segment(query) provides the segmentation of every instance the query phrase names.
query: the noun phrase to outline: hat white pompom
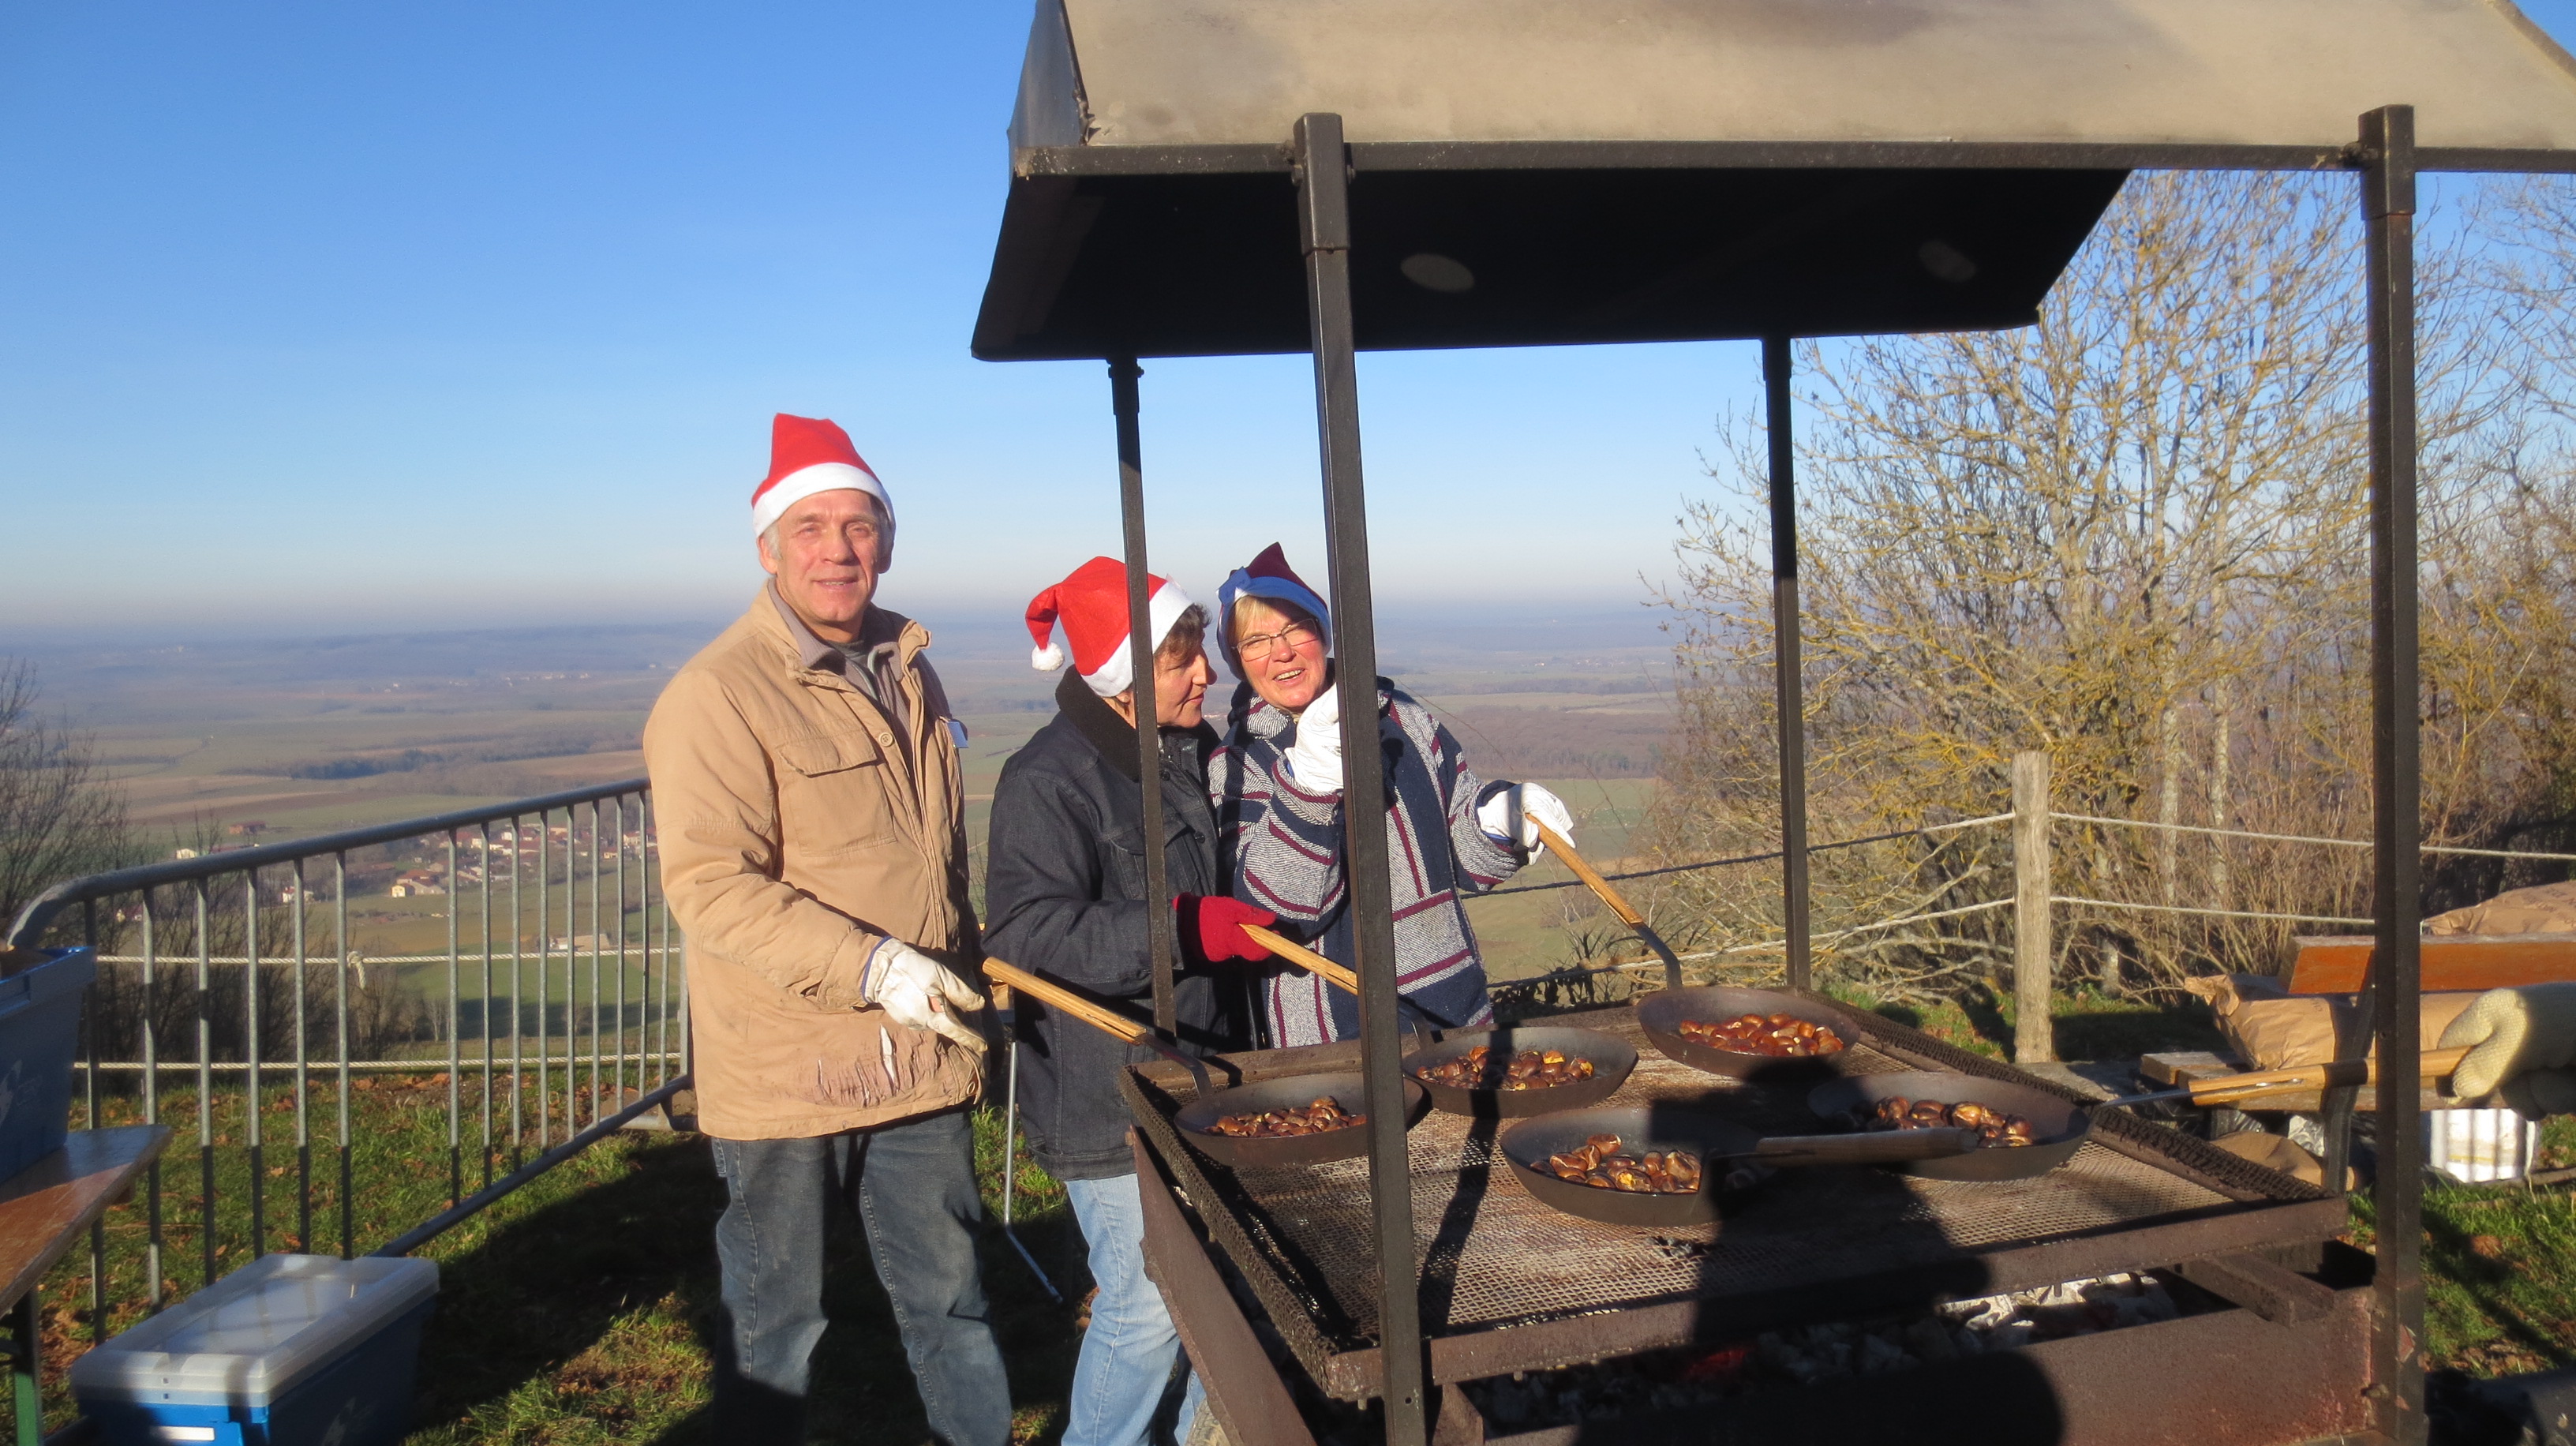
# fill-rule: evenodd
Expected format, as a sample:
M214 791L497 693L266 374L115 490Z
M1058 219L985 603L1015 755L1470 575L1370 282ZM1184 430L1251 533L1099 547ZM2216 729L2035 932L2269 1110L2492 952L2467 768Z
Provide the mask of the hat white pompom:
M1068 659L1061 647L1051 641L1033 649L1031 655L1033 668L1042 672L1051 672L1060 669Z

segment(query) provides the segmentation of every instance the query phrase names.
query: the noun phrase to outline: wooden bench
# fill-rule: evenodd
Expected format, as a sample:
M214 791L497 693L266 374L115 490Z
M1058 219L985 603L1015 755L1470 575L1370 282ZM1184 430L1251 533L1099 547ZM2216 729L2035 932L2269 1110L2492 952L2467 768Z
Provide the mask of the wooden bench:
M139 1125L71 1133L66 1145L0 1185L0 1306L5 1306L10 1328L9 1353L19 1446L35 1446L41 1439L39 1327L37 1288L44 1276L113 1202L129 1193L135 1179L160 1153L172 1134L166 1125Z
M2425 937L2420 943L2422 992L2474 991L2576 979L2576 933L2491 936L2463 935ZM2376 946L2373 936L2297 937L2297 952L2287 989L2292 995L2347 994L2358 992Z

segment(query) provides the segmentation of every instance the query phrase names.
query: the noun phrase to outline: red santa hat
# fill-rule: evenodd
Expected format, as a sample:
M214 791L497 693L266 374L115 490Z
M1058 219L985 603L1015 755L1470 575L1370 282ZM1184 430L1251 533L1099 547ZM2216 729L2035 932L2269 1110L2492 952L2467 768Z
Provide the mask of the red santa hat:
M796 502L825 490L856 489L876 497L889 521L893 515L891 499L880 480L856 452L846 432L832 421L779 413L773 419L772 468L752 494L752 523L755 536L763 534Z
M1066 662L1066 652L1051 642L1052 629L1061 624L1076 667L1093 693L1106 699L1128 691L1133 682L1126 569L1120 561L1097 556L1032 599L1024 615L1035 644L1031 662L1039 671L1054 671ZM1149 623L1154 647L1158 650L1179 617L1195 604L1167 580L1148 574Z

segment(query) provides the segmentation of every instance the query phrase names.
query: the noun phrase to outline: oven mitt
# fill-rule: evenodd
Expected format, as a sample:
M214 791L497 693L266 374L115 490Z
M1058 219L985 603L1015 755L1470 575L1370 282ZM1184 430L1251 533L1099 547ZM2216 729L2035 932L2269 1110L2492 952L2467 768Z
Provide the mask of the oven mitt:
M2453 1075L2452 1093L2459 1098L2480 1098L2499 1092L2511 1108L2527 1118L2576 1112L2576 1042L2576 981L2487 990L2451 1023L2440 1038L2436 1048L2471 1047L2471 1051Z

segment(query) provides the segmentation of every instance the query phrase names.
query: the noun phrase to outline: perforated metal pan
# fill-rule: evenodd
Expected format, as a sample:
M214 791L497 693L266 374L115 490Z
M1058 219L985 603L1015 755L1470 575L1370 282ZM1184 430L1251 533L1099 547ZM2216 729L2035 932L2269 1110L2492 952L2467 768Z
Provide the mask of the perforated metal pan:
M1826 1121L1846 1121L1855 1110L1892 1097L1937 1101L1949 1106L1970 1100L2032 1121L2035 1143L2024 1147L1985 1147L1950 1158L1921 1160L1893 1166L1903 1172L1934 1179L1987 1182L2023 1179L2043 1174L2075 1156L2091 1129L2087 1110L2058 1096L2021 1085L1964 1074L1931 1070L1843 1077L1818 1086L1808 1094L1809 1109Z
M1358 1071L1291 1076L1205 1093L1173 1115L1183 1138L1193 1148L1227 1167L1255 1167L1315 1163L1355 1157L1367 1152L1367 1129L1359 1125L1310 1135L1275 1137L1240 1137L1212 1134L1210 1127L1222 1117L1307 1106L1320 1097L1330 1097L1345 1111L1360 1115L1366 1111L1364 1080ZM1408 1127L1423 1114L1428 1098L1422 1085L1408 1078L1404 1083L1405 1121Z
M1668 1227L1705 1223L1720 1218L1732 1201L1758 1188L1770 1169L1867 1164L1961 1152L1969 1146L1965 1131L1941 1130L1861 1135L1766 1137L1739 1125L1674 1105L1648 1105L1553 1113L1529 1118L1505 1130L1497 1142L1515 1177L1533 1197L1562 1212L1611 1224ZM1632 1193L1562 1180L1546 1168L1548 1157L1576 1148L1594 1134L1618 1135L1626 1153L1687 1149L1702 1157L1701 1190L1689 1195Z
M1585 1029L1538 1026L1509 1026L1488 1030L1453 1034L1406 1056L1405 1071L1427 1091L1432 1107L1447 1113L1480 1118L1518 1118L1590 1106L1616 1092L1633 1070L1638 1058L1635 1047L1613 1036ZM1595 1073L1587 1080L1545 1088L1518 1090L1460 1088L1424 1078L1419 1071L1463 1056L1478 1046L1489 1046L1500 1060L1521 1051L1555 1049L1592 1063Z
M1720 1022L1747 1014L1785 1014L1833 1029L1848 1042L1857 1035L1850 1023L1827 1007L1794 995L1725 986L1700 986L1656 991L1640 997L1634 1007L1641 1028L1664 1055L1686 1065L1715 1074L1763 1083L1810 1081L1835 1074L1837 1060L1848 1050L1820 1056L1781 1057L1724 1050L1689 1040L1679 1032L1683 1021Z

